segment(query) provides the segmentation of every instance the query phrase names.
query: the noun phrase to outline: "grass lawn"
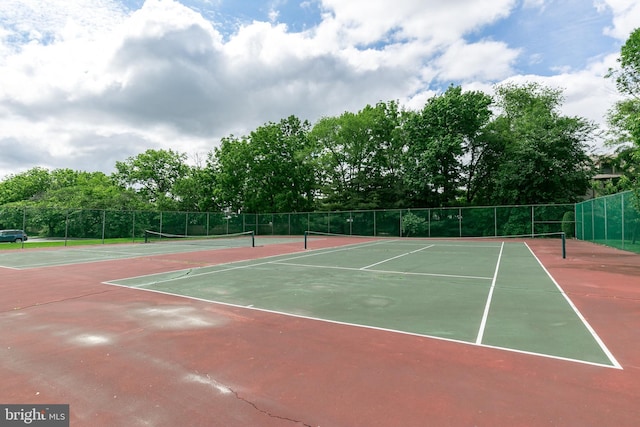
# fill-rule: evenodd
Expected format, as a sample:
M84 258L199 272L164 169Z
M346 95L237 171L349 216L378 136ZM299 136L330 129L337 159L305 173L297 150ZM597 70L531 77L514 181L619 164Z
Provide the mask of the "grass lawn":
M7 250L27 249L38 248L60 247L71 246L93 245L106 244L119 244L142 243L144 242L144 238L140 237L141 238L126 238L100 239L72 239L64 240L63 238L57 239L45 239L33 238L23 243L0 243L0 251Z

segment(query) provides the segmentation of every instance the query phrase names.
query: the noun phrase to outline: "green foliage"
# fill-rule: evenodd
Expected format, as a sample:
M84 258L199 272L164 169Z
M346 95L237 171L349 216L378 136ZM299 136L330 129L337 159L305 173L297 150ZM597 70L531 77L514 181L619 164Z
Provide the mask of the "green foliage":
M477 201L486 204L516 204L573 203L585 195L593 172L590 158L587 154L587 143L592 137L596 125L583 118L561 116L558 111L562 101L561 91L534 84L521 86L507 85L496 88L497 104L502 111L488 127L487 132L496 142L493 146L499 148L484 160L490 163L483 168L486 172L482 178L486 184L478 192Z
M49 171L43 168L37 167L19 174L11 175L0 183L0 206L8 203L25 201L36 198L46 192L51 187L51 177Z
M473 179L477 170L484 146L488 140L481 139L482 131L491 117L490 105L491 98L480 92L462 92L460 87L451 86L444 94L430 99L421 112L411 116L407 123L408 145L406 159L406 173L405 178L407 185L412 191L414 204L430 206L444 206L457 204L462 187L466 189L466 199L469 200L474 192L477 181Z
M0 210L0 228L22 228L25 220L29 225L28 233L32 235L55 236L75 235L84 237L102 234L102 210L128 210L143 209L145 205L134 191L124 189L116 185L111 178L100 172L84 172L67 169L57 169L50 172L44 169L36 168L22 174L10 177L0 184L1 188L8 193L7 189L13 190L13 194L23 194L24 199L2 204ZM131 220L121 223L111 220L110 227L117 229L112 231L119 236L123 235L121 228L130 229Z
M310 126L309 122L303 122L293 116L276 123L268 123L251 132L250 136L241 138L230 137L223 139L221 146L210 156L210 166L216 180L214 194L219 205L230 211L267 212L283 212L313 210L316 191L316 172L313 164L311 143L308 137Z
M327 117L320 120L314 127L310 135L316 154L320 188L323 194L322 209L368 209L386 207L395 207L405 203L403 196L404 190L402 178L403 172L405 137L402 126L408 114L398 109L398 104L394 101L386 103L381 102L373 106L367 105L364 109L356 113L346 112L338 117Z
M115 181L123 187L136 190L144 199L157 208L163 210L177 208L176 183L187 176L188 168L185 163L186 155L169 150L156 150L150 149L134 157L130 157L122 162L116 162L117 171L114 175Z
M426 219L419 216L411 212L409 212L402 215L402 236L407 237L426 236L428 228L428 223Z
M214 195L216 186L217 178L211 167L197 165L199 166L188 167L186 174L174 183L172 191L175 196L178 209L185 211L203 212L220 210L220 206L216 202Z
M187 166L185 154L167 150L150 150L116 163L116 171L112 176L64 169L49 171L39 168L9 177L0 184L0 206L49 208L49 218L38 219L44 234L61 233L53 224L69 209L214 211L263 213L300 212L319 210L395 209L468 205L523 204L574 202L587 192L592 171L586 148L595 126L583 118L562 116L559 112L562 100L562 92L535 84L498 86L495 99L479 91L463 92L460 87L451 86L444 93L429 99L421 111L405 111L394 101L368 105L356 113L346 112L337 117L323 117L314 126L291 115L277 123L269 122L242 137L228 136L208 154L204 164ZM461 225L454 212L443 210L437 214L432 227L460 234ZM99 218L77 214L77 232L95 233ZM628 175L621 183L628 183L637 172L637 158L634 150L626 160ZM463 223L464 232L474 233L476 228L490 233L492 224L484 224L486 215L478 213L482 226ZM130 218L122 217L120 231L130 227ZM178 218L174 227L180 229L199 224L186 224ZM157 217L147 221L150 228L157 224Z
M620 67L616 69L610 69L606 77L614 77L618 91L622 94L631 96L637 99L640 97L640 28L636 28L631 34L621 49L620 56L618 60Z
M571 238L575 237L575 211L566 211L562 218L562 230L567 238Z
M629 182L629 186L636 191L640 191L640 174L638 170L640 163L640 27L631 33L629 38L622 47L618 60L619 68L609 70L607 77L615 79L617 90L627 98L620 101L609 111L608 120L611 130L609 144L617 146L632 147L630 159L635 169L631 174L625 174Z

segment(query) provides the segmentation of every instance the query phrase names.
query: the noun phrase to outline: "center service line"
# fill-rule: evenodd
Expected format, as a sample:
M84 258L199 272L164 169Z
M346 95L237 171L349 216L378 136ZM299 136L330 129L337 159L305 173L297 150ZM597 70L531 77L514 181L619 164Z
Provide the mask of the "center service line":
M364 267L361 267L360 270L365 270L383 263L411 254L430 248L436 245L428 245L430 246L423 247L419 249L406 253L387 259L381 261Z
M480 326L479 332L476 340L476 344L481 345L483 337L487 321L493 293L495 288L498 273L502 255L504 246L504 242L502 242L492 281L489 293L487 299L483 315Z

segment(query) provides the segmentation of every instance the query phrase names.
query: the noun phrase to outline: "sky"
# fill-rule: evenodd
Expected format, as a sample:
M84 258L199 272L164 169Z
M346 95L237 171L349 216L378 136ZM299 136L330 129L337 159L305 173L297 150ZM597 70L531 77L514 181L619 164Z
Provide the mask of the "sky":
M190 163L199 163L226 137L247 135L261 125L294 115L313 124L322 117L358 111L370 104L395 100L408 109L420 110L427 100L453 85L492 94L496 84L535 82L564 91L563 115L584 117L606 128L606 113L619 98L613 83L603 75L616 64L620 48L640 22L640 1L628 0L240 0L0 0L0 180L35 167L114 173L116 163L151 149L168 149L187 154ZM607 151L596 141L594 149Z

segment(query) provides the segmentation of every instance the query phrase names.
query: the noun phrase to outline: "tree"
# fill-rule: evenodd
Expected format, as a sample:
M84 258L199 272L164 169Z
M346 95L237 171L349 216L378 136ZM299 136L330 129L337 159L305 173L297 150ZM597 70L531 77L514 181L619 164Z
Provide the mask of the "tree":
M318 166L321 179L323 207L330 209L366 209L401 206L404 202L404 193L402 184L404 137L401 126L407 114L399 110L398 104L392 101L387 103L379 102L375 107L368 105L357 113L346 112L338 117L325 117L316 124L310 135L319 154Z
M310 123L300 121L297 117L291 116L276 123L270 123L260 127L250 134L251 147L254 155L251 172L249 176L248 189L253 196L251 202L247 207L253 212L299 212L313 209L315 194L315 176L309 160L311 152L308 136L310 129Z
M43 235L54 236L74 235L80 237L101 236L104 210L132 210L144 208L144 204L134 191L121 188L110 178L101 172L86 172L67 169L57 169L52 171L37 169L20 177L19 182L25 184L26 176L34 180L23 188L40 188L34 196L4 204L0 217L17 227L26 219L32 232ZM119 222L111 218L108 231L116 236L131 235L131 221ZM8 184L16 183L9 179ZM4 220L0 227L6 226ZM46 188L42 183L46 181Z
M429 99L421 112L412 116L407 125L407 133L410 141L407 152L406 183L413 192L415 204L426 206L445 206L459 203L459 196L464 195L466 202L470 201L476 191L476 186L480 182L476 177L488 140L482 139L481 135L491 116L490 106L492 101L490 97L481 92L463 92L460 87L450 86L445 93Z
M210 165L216 180L214 194L219 204L225 209L236 211L240 210L257 213L286 212L296 212L312 210L314 206L316 187L316 177L311 158L313 152L308 136L310 124L295 117L291 116L276 123L268 123L251 132L250 136L241 138L231 137L223 139L221 146L210 155Z
M196 165L188 168L186 174L175 182L173 190L178 201L177 204L178 209L186 211L204 212L220 210L214 197L216 177L213 173L212 169L201 165Z
M51 172L52 183L50 188L34 206L39 207L60 207L72 209L115 210L132 210L144 208L144 202L131 190L121 188L109 177L101 172L94 172L76 171L69 169L56 169Z
M411 115L400 108L396 101L380 102L373 108L368 109L370 118L371 140L376 148L371 164L369 189L377 203L376 208L399 208L408 206L403 178L405 170L405 155L407 140L407 136L404 129L407 121Z
M636 99L640 99L640 28L636 28L630 35L626 42L621 48L620 56L617 61L621 67L617 69L610 69L607 75L610 79L614 77L618 91L622 94L630 96Z
M220 209L237 212L245 210L245 201L247 197L247 182L253 159L249 140L245 137L239 138L232 136L223 138L219 147L215 148L213 152L209 153L207 166L215 177L214 192L213 190L214 199Z
M35 167L24 172L9 176L0 183L0 206L8 203L25 201L39 196L48 191L51 185L51 176L49 170L39 167Z
M626 98L617 102L613 108L609 111L608 120L611 130L609 143L614 146L625 147L632 147L630 163L636 165L635 173L628 177L640 200L640 175L637 171L637 166L640 162L640 27L632 32L629 38L622 47L618 61L620 67L616 69L610 69L607 77L615 79L617 89Z
M146 199L152 205L161 210L168 210L176 208L178 201L175 184L187 175L186 155L169 150L156 150L150 149L134 157L130 157L124 162L116 162L117 171L113 176L116 182L126 188L134 189Z
M501 112L486 130L487 137L494 140L494 147L502 150L493 152L485 161L491 162L483 167L488 173L484 178L489 184L478 194L477 201L492 204L574 203L585 195L592 175L592 164L587 151L587 142L592 139L595 125L584 118L563 116L558 112L562 102L562 91L532 83L520 86L508 84L496 88L497 106Z

